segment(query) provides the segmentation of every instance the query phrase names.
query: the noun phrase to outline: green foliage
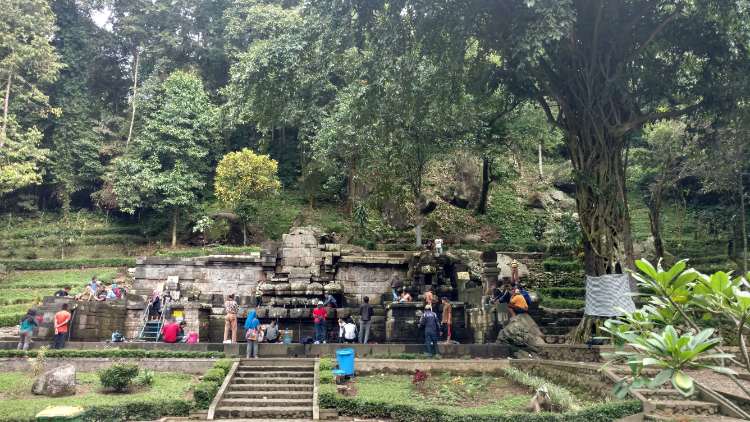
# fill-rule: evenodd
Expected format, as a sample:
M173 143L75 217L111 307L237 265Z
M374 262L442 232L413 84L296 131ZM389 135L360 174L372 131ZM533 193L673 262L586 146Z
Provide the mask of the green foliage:
M93 258L89 259L75 259L53 260L0 260L0 264L4 265L9 270L45 270L68 269L82 268L109 267L131 267L135 265L135 258Z
M203 376L202 380L209 382L214 382L218 384L222 383L225 377L226 373L223 369L219 368L212 368L207 371Z
M203 381L196 385L193 391L193 397L197 407L200 409L207 409L210 405L217 393L220 386L218 383L211 381Z
M167 350L151 350L129 349L115 349L89 350L80 350L70 349L50 350L46 353L47 357L54 358L184 358L191 359L220 358L224 357L224 352L197 352L189 351L179 352ZM4 358L13 357L36 357L38 352L35 350L24 351L20 350L0 350L0 357Z
M17 312L15 313L0 314L0 327L8 327L17 326L20 322L21 318L27 313L25 312Z
M241 255L256 254L260 252L260 247L256 246L216 246L214 247L189 249L185 250L169 250L165 249L157 251L155 254L156 256L179 257L193 257L209 255Z
M117 274L117 268L107 267L96 267L83 270L77 269L50 271L16 271L11 273L4 279L0 283L0 289L26 289L61 288L65 286L70 286L76 290L81 286L87 283L94 275L105 284L111 281Z
M580 248L581 240L581 231L578 219L574 214L568 212L564 212L558 215L556 214L551 215L548 221L544 237L548 246L548 249L551 253L573 255ZM566 271L573 271L572 268Z
M122 392L128 389L134 380L138 375L139 370L137 365L130 364L115 363L110 368L101 369L98 373L101 383L104 388L112 390L116 392Z
M492 225L498 231L498 235L502 242L508 247L521 247L526 244L534 242L534 225L535 219L531 213L526 210L524 205L519 202L518 198L514 192L506 188L497 188L492 191L487 212L484 218L485 223Z
M554 297L550 297L542 295L540 301L540 305L546 308L555 309L580 309L584 308L585 304L585 300L579 299L573 299Z
M0 422L34 422L36 414L46 407L65 405L83 407L85 412L82 420L89 422L116 422L130 420L152 420L167 416L186 416L194 406L193 401L185 398L191 387L194 377L184 374L159 372L154 374L154 384L149 388L140 388L133 392L122 394L108 394L103 392L97 373L77 372L76 382L83 387L84 391L72 396L54 398L41 396L30 396L29 392L34 379L25 372L2 372L0 376L0 394L8 399L0 401Z
M545 271L558 272L569 272L580 271L582 268L580 261L563 260L556 258L548 258L543 261L543 267Z
M220 359L214 363L213 368L222 370L225 376L228 374L232 367L234 363L232 360L228 359Z
M142 386L152 386L155 380L155 376L153 371L146 369L142 369L134 380L134 384Z
M571 410L581 410L580 401L569 391L563 387L554 384L543 378L528 374L523 371L513 367L508 367L503 369L504 375L515 382L522 385L526 386L535 391L544 386L546 388L552 402L554 404L566 411Z

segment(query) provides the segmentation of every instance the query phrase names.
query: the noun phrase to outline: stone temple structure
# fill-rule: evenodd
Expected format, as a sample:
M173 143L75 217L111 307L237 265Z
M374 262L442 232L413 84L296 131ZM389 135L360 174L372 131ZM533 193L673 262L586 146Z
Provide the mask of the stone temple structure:
M453 306L453 338L459 342L494 343L498 330L498 322L492 307L482 305L482 300L501 275L496 254L465 251L436 256L432 251L368 251L352 246L333 243L330 236L312 227L295 227L280 242L264 244L260 252L252 255L215 255L190 258L164 257L146 257L137 259L133 285L126 300L78 303L71 336L73 340L92 341L105 340L117 329L129 339L138 339L145 325L148 299L156 291L172 298L164 313L184 319L187 332L197 332L201 342L222 342L224 327L224 301L229 294L234 294L240 306L238 339L244 339L242 327L247 311L256 305L256 291L260 292L260 305L255 309L263 324L274 319L295 343L313 336L312 308L329 295L336 299L337 307L328 309L329 338L333 342L338 330L337 319L353 316L358 320L358 308L367 295L374 310L370 335L370 342L419 343L423 341L418 322L423 312L425 291L432 290L436 298L448 297ZM413 303L393 303L391 284L396 280L413 296ZM49 321L63 299L49 297L40 310ZM44 323L39 334L44 337L50 329ZM441 306L433 306L439 312Z

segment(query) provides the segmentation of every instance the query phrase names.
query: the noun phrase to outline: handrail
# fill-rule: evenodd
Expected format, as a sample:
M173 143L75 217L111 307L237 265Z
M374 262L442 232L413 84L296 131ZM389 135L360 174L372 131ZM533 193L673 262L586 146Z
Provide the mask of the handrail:
M164 325L165 315L168 309L171 305L171 300L168 302L163 302L162 305L162 310L159 322L159 328L156 333L155 342L158 342L161 336L161 330Z
M138 338L141 339L143 338L143 335L147 324L150 310L152 303L150 300L147 306L144 311L144 317L142 318L142 322L141 327Z

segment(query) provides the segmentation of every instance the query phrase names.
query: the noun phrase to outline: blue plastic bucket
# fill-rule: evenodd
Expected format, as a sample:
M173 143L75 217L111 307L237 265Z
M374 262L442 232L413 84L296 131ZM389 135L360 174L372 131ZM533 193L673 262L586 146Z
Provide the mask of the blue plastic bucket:
M339 375L354 375L354 368L355 354L354 350L350 348L345 349L338 349L336 352L336 357L338 365Z

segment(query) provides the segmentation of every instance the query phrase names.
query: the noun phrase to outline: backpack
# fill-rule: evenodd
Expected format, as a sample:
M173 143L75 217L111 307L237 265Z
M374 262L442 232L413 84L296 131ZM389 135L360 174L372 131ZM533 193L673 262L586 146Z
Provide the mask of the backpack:
M246 340L251 341L258 341L258 330L255 328L251 328L246 331Z

